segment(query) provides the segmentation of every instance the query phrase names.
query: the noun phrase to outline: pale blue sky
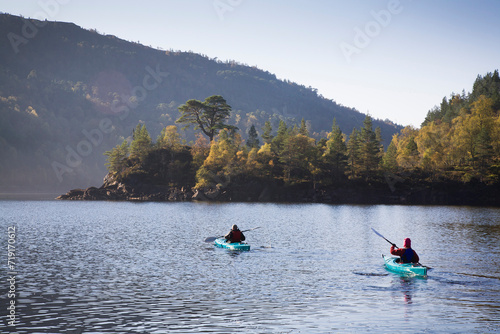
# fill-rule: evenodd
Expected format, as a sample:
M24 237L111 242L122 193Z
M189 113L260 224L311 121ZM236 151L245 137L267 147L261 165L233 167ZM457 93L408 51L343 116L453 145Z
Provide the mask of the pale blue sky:
M303 85L317 88L319 93L342 104L381 119L387 118L400 124L419 127L429 110L452 92L470 91L477 75L500 69L500 0L494 0L372 0L275 0L166 0L162 1L76 0L20 0L16 1L0 1L0 11L13 14L58 21L72 22L87 29L94 28L103 33L165 49L192 51L225 60L235 60L274 73L281 79L288 79Z

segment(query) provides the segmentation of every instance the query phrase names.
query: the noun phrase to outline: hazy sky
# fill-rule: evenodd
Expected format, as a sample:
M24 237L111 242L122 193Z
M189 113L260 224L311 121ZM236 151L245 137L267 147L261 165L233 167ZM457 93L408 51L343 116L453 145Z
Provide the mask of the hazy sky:
M79 26L158 48L197 52L221 60L235 60L274 73L278 77L316 88L320 94L339 103L381 119L387 118L400 124L419 126L431 108L453 92L470 91L476 77L500 68L500 0L494 0L344 0L166 0L162 1L88 0L32 0L0 1L0 11L22 16L59 21L73 22Z

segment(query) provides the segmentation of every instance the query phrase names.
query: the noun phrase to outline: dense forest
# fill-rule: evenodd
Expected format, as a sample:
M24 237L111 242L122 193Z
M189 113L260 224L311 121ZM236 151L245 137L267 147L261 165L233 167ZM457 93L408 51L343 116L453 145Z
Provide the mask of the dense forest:
M137 124L131 144L126 141L107 152L110 175L113 181L127 183L131 180L174 187L192 187L205 193L228 191L231 197L235 189L260 184L259 192L270 185L290 190L298 187L314 191L337 188L389 190L393 193L402 186L408 189L427 187L445 188L447 198L455 196L457 188L472 191L465 195L475 197L461 199L458 203L492 204L499 205L500 163L500 78L497 70L484 76L478 76L470 94L451 94L450 98L444 98L441 106L430 110L420 130L409 126L394 135L387 149L383 147L380 128L373 129L373 119L366 115L362 126L347 134L342 132L334 118L327 136L318 140L312 139L305 120L292 124L280 121L276 134L269 121L261 129L251 125L244 142L240 131L234 126L226 126L225 122L230 114L230 107L221 96L211 96L204 101L190 100L178 108L182 115L176 122L194 126L200 130L196 142L189 146L182 143L177 126L171 124L165 128L154 143L145 125ZM248 190L248 198L256 201L255 194ZM486 202L476 201L490 195ZM432 203L427 197L423 202ZM482 191L481 196L473 191ZM236 198L245 198L241 193Z
M159 49L124 40L92 30L85 30L71 23L32 20L7 14L0 15L0 191L64 189L86 186L100 182L106 173L104 152L125 140L131 141L133 130L138 123L145 125L152 136L157 137L163 129L174 124L179 115L178 107L190 99L201 100L213 95L222 95L232 108L225 124L240 128L241 140L248 140L248 134L252 125L259 132L268 121L275 137L281 121L291 128L304 118L310 138L318 142L327 136L334 118L342 131L347 134L354 128L360 128L366 115L319 95L316 89L278 78L272 73L233 61L222 61L194 53ZM381 129L382 141L386 147L394 134L403 128L391 122L374 119L372 124ZM192 147L196 140L196 129L179 130L179 135ZM294 171L290 171L290 178L296 177Z

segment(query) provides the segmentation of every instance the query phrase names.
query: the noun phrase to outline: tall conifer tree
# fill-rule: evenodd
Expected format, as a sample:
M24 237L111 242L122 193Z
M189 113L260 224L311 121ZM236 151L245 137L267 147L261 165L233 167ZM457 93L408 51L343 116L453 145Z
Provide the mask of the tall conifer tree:
M246 145L250 148L258 148L260 144L258 137L258 135L254 125L252 123L252 125L249 130L248 135L248 139Z
M138 124L133 132L133 139L130 145L130 158L137 158L142 161L150 150L152 145L152 141L149 133L145 125Z
M264 143L269 144L272 142L274 136L272 134L272 127L270 121L266 121L263 128L262 129L263 131L262 136L261 136L264 141Z
M361 167L365 172L369 173L377 169L380 159L380 149L381 143L377 140L377 136L372 127L372 118L367 114L363 123L363 127L361 130L359 137L360 144L359 149Z

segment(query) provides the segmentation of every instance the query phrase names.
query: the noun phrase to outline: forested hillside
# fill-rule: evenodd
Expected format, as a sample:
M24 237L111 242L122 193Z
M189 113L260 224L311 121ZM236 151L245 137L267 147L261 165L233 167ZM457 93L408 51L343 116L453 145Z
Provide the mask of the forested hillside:
M234 62L223 62L190 52L163 51L80 28L76 24L33 20L0 13L0 190L65 189L99 183L106 173L104 152L132 137L133 130L138 123L146 125L152 137L156 138L164 128L173 124L180 115L177 107L190 99L202 99L214 95L222 95L233 109L227 123L239 128L242 139L247 139L248 130L253 126L260 135L266 121L270 122L275 134L282 120L290 126L297 125L304 119L311 137L318 140L327 136L334 118L342 131L348 133L362 125L365 115L353 109L342 106L317 94L315 89L285 80L279 80L272 73ZM392 137L402 128L388 121L373 120L374 127L380 127L382 141L387 147ZM194 130L183 131L179 129L180 137L188 143L195 141Z

